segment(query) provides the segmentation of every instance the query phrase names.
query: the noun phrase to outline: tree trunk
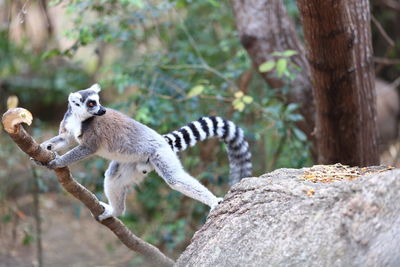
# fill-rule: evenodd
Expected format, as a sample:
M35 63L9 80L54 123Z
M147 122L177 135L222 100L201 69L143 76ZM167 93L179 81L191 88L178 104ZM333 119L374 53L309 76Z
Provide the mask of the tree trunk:
M308 0L297 0L298 5L302 18L304 33L307 46L307 59L310 64L317 115L316 122L316 130L318 146L318 163L326 164L339 162L345 164L362 166L379 164L377 140L375 97L374 86L374 73L372 53L369 4L368 0L355 0L351 1L343 0L328 1Z
M309 72L310 74L308 63L305 57L304 49L301 44L291 21L281 0L250 0L246 1L238 0L232 0L236 23L240 38L242 44L249 54L257 71L258 66L272 58L271 54L276 51L295 50L300 54L290 58L294 64L300 66L302 70L290 85L290 90L287 96L288 102L301 104L300 112L305 120L298 125L301 130L308 136L309 140L314 141L315 109L313 104L313 100ZM279 88L285 85L283 81L272 76L271 73L260 73L269 85L274 88Z

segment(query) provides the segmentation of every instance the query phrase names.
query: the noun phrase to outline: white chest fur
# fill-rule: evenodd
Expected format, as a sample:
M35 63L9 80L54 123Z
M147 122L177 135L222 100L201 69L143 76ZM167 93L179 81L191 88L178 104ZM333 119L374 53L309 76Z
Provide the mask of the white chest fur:
M78 143L79 143L79 139L78 138L81 134L81 129L82 123L80 119L80 118L77 117L72 115L66 119L66 122L65 127L68 133L75 138Z

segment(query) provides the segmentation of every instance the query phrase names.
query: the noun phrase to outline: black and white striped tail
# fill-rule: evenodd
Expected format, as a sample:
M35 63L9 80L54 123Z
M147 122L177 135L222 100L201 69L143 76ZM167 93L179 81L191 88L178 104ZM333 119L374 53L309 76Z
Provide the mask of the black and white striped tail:
M202 117L196 121L191 122L187 125L173 132L163 135L163 136L172 148L174 152L182 151L189 147L194 146L197 142L205 140L212 137L217 137L224 141L227 146L227 150L230 164L230 182L233 184L241 180L242 178L251 176L252 171L251 154L248 143L244 138L243 130L237 126L231 121L215 116L208 117Z

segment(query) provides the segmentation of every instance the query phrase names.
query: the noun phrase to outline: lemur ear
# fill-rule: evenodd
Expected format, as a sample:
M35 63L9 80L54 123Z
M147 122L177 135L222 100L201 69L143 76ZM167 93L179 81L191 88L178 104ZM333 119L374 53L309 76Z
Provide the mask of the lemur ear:
M97 84L93 84L89 89L93 90L97 93L98 93L102 90L101 89L100 85L96 83Z
M70 93L68 99L71 102L81 102L81 94L77 93Z

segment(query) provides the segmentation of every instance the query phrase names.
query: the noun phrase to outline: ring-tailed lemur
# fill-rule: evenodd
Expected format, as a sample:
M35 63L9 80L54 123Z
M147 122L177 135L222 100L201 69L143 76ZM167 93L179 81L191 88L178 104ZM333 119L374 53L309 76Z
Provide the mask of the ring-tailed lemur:
M218 137L226 143L230 162L230 174L232 182L237 182L242 178L251 175L251 155L248 144L244 138L243 131L232 122L218 117L204 117L192 122L178 130L162 136L148 127L115 110L102 107L99 100L100 85L96 84L87 89L78 91L69 95L68 102L68 109L60 125L59 135L40 144L44 148L56 152L62 151L75 141L80 144L61 156L58 156L47 164L37 163L52 169L66 166L93 155L98 155L107 159L112 160L105 174L104 188L109 204L101 202L105 209L98 219L103 220L109 217L122 215L125 209L125 199L130 185L140 183L150 171L155 170L166 182L170 187L213 208L223 199L215 196L205 187L190 175L185 172L175 152L181 151L197 143L214 136Z

